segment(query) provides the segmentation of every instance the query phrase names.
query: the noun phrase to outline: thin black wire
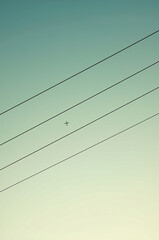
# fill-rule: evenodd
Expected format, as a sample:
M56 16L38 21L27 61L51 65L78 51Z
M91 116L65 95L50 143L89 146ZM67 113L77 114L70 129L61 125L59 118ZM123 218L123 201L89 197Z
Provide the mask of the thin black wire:
M126 103L111 111L105 114L90 122L71 132L55 140L40 148L28 154L13 162L1 168L0 171L1 171L19 162L36 153L50 146L51 145L52 145L57 142L73 134L74 133L75 133L84 128L87 127L92 124L113 113L130 104L147 95L159 89L159 87L157 87L147 92L132 100Z
M72 106L57 114L51 117L36 125L26 130L11 138L1 143L0 142L0 146L4 145L11 141L12 141L17 138L23 135L40 126L59 116L76 107L82 104L99 95L120 84L134 76L142 72L155 65L159 63L159 61L158 61L144 68L129 76L114 84L93 95L87 98Z
M67 78L52 86L40 92L25 100L15 105L0 113L0 115L2 115L23 104L44 93L58 86L67 81L84 72L90 69L107 60L118 54L131 47L146 39L159 32L159 30L157 30L150 34L133 43L122 49L103 59L88 67L82 70Z
M141 124L157 116L158 114L159 116L159 113L155 113L157 114L152 115L149 117L135 124L130 126L119 132L104 139L99 142L96 143L76 153L56 163L46 168L45 168L38 172L34 173L34 174L19 181L1 190L0 191L1 192L3 192L13 187L14 187L19 184L24 182L25 181L29 180L29 179L34 177L54 167L66 161L67 161L72 158L95 147L121 134Z

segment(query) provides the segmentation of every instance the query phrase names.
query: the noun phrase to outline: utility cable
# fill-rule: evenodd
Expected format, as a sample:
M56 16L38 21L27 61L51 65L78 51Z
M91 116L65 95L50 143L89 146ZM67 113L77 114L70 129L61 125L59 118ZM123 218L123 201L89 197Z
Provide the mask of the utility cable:
M42 170L31 175L30 176L23 179L5 188L1 190L0 191L1 193L20 184L40 174L47 171L48 170L60 164L69 160L74 157L83 153L101 144L119 135L137 126L155 117L159 115L159 113L155 113L157 114L152 115L149 117L141 121L136 123L137 124L132 125L127 128L123 129L122 131L118 132L117 133L106 138L88 147L70 156L60 161L55 163L48 167L43 169Z
M24 156L19 159L18 159L11 163L1 168L0 171L1 171L19 162L20 162L30 156L50 146L51 145L52 145L57 142L73 134L84 128L85 128L94 123L111 114L130 104L147 95L159 89L159 87L157 87L147 92L132 100L126 103L111 111L103 115L88 123L82 126L67 134L55 140L40 148Z
M111 55L110 55L107 57L82 70L63 80L48 88L34 95L19 103L11 107L0 113L0 115L2 115L27 102L52 89L64 83L78 75L79 75L84 72L87 71L92 68L109 59L118 54L135 45L156 34L159 32L159 30L157 30L150 34L129 45L120 50L119 50Z
M51 117L32 127L22 132L7 140L1 143L0 142L0 146L7 144L8 142L12 141L17 138L27 133L40 126L61 115L78 106L84 103L101 94L118 85L122 83L136 75L146 70L159 63L159 61L158 61L156 62L155 62L150 65L149 65L133 74L125 78L110 86L102 90L87 98L72 106Z

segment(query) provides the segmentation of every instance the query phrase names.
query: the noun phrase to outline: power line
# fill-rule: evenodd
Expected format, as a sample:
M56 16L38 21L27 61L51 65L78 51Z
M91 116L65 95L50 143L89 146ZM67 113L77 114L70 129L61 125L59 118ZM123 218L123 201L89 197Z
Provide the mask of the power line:
M149 117L141 121L136 123L137 124L132 125L113 135L109 136L109 137L102 140L101 141L94 144L74 154L54 164L53 164L50 166L41 170L41 171L34 173L34 174L19 181L1 190L0 191L1 192L3 192L24 182L44 172L62 163L67 161L72 158L95 147L115 137L135 127L155 117L158 115L159 115L159 113L155 113L157 114L152 115Z
M40 148L24 156L19 159L18 159L15 161L1 168L0 171L1 171L19 162L36 153L44 149L65 138L77 132L86 127L87 127L92 124L113 113L130 104L151 93L159 89L159 87L157 87L147 92L132 100L126 103L111 111L103 115L88 123L69 133L55 140Z
M38 93L23 101L11 107L0 113L0 115L2 115L27 102L50 90L64 83L78 75L79 75L84 72L90 69L107 60L118 54L131 47L139 43L152 36L153 35L154 35L159 32L159 30L157 30L150 34L131 44L124 48L101 60L86 68L80 71L65 79L50 87Z
M0 142L0 146L4 145L11 141L12 141L17 138L25 134L42 125L59 116L76 107L82 104L99 95L120 84L124 82L134 76L142 72L159 63L159 61L158 61L148 66L127 77L108 87L83 100L76 104L55 115L34 126L22 132L7 140L1 143Z

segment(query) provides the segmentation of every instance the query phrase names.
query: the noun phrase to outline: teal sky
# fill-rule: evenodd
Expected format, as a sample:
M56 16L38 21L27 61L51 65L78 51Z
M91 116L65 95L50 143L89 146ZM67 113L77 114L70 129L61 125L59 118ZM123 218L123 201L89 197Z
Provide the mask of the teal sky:
M159 232L158 226L159 218L159 195L158 191L159 183L159 150L158 146L159 138L158 117L157 117L129 131L42 174L0 194L0 238L7 240L87 240L106 240L158 240ZM155 0L115 0L111 1L103 0L73 0L31 0L6 0L0 0L0 7L0 112L45 89L136 41L145 36L159 29L159 1ZM0 143L71 106L122 79L159 60L159 33L150 38L73 79L68 82L5 114L0 117ZM85 103L61 116L5 145L0 147L0 168L56 139L158 86L159 86L159 65L156 65L122 84ZM13 166L0 172L0 190L103 139L112 135L158 112L159 92L156 91L115 113L103 119ZM71 124L67 127L63 124L66 120Z

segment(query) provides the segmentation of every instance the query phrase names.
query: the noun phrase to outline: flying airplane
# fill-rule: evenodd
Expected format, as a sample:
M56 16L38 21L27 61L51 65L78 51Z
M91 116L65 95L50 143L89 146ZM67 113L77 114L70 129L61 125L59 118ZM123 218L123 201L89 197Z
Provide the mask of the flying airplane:
M69 122L67 120L64 124L67 126L69 125Z

